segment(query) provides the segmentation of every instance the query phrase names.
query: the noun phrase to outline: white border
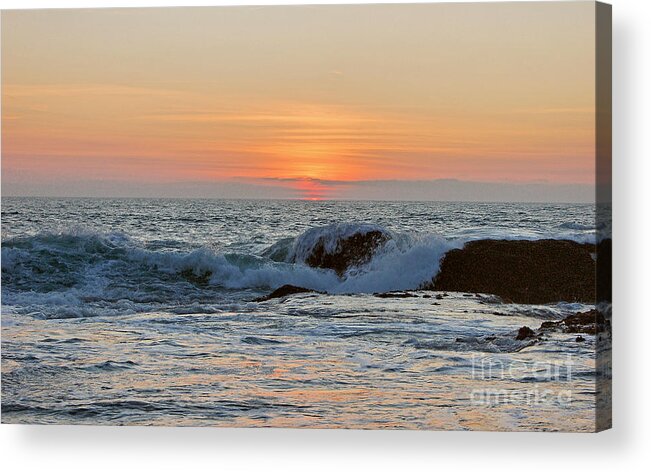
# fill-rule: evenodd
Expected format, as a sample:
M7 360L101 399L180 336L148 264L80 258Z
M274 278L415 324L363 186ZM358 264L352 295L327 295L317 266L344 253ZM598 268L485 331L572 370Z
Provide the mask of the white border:
M174 470L199 469L304 471L309 470L407 471L434 470L453 471L471 469L486 471L523 470L640 470L651 463L650 429L651 393L649 378L650 343L649 276L651 189L650 109L651 53L650 2L638 0L613 0L614 71L614 339L614 429L597 435L583 434L499 433L313 430L235 430L231 429L43 426L0 425L0 459L6 470L37 469L51 471L98 470ZM334 3L347 3L343 1L208 1L194 0L190 2L157 0L109 1L90 1L0 0L0 8L124 6L151 6ZM357 3L398 3L377 1Z

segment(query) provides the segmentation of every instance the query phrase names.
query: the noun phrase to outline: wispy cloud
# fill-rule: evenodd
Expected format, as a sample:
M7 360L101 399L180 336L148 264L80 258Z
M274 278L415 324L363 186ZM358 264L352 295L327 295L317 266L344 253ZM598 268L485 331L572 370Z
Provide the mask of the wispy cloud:
M538 202L567 202L594 203L595 186L587 184L559 184L539 182L477 182L449 179L407 181L403 180L382 180L344 181L303 178L267 178L253 179L245 177L233 180L140 182L109 178L98 178L82 180L73 179L34 181L30 175L13 169L4 175L2 191L4 196L19 195L114 197L240 198L257 199L294 199L317 200L332 199L347 200L410 201L497 201Z

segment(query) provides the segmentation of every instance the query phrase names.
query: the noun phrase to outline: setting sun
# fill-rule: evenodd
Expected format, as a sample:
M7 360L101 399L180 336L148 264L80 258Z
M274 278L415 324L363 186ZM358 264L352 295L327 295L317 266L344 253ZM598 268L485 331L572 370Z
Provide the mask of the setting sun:
M365 22L363 7L349 6L336 9L302 8L181 9L131 10L127 16L121 10L21 11L3 13L3 154L3 187L37 193L47 188L93 188L100 181L171 188L173 182L202 182L226 189L242 181L263 188L287 189L289 198L342 198L348 183L385 180L409 182L442 179L489 182L588 184L594 173L594 86L590 50L594 33L587 22L573 21L585 14L581 6L569 7L563 20L545 5L532 5L525 13L547 27L548 35L532 38L525 23L509 21L520 9L478 8L452 31L445 18L459 7L436 5L437 14L404 14L400 6L377 6L373 22ZM453 55L439 44L444 34L475 38L469 44L457 43ZM495 54L505 37L521 46ZM178 36L169 33L178 24L191 25ZM434 6L414 5L409 8L426 13ZM393 33L390 25L398 25L410 35Z

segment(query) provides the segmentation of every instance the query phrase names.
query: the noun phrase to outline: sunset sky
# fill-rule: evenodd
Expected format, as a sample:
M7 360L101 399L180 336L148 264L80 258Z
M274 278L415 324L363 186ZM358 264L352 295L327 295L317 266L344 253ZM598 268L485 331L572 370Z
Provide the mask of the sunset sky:
M594 2L532 3L122 9L2 11L2 195L207 196L273 198L365 198L452 199L461 192L460 199L541 199L582 201L591 199L594 178L595 8Z

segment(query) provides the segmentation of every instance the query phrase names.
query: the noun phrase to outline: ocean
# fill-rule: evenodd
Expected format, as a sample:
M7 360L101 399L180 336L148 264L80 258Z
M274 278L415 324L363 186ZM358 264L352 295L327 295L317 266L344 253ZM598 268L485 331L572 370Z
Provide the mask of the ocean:
M562 239L595 243L595 205L582 204L296 201L156 199L72 199L3 197L2 202L2 422L15 423L269 427L591 431L595 422L595 336L585 335L585 342L575 343L576 334L552 333L544 343L515 340L519 328L559 320L595 306L565 302L543 305L504 303L489 294L437 293L420 289L436 275L445 252L477 239ZM304 260L318 238L332 245L347 234L378 228L392 238L366 262L342 273L308 266ZM256 300L286 283L319 291L264 301ZM378 293L409 290L409 298L381 298Z

